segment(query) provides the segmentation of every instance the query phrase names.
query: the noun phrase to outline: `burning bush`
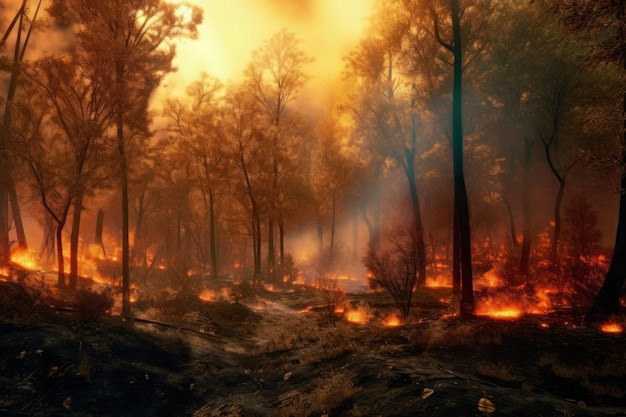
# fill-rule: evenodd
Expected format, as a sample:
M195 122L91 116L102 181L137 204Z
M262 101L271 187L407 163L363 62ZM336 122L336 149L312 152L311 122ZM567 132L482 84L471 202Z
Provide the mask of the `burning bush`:
M406 227L398 226L390 239L392 247L379 256L371 246L364 260L364 264L371 273L370 282L370 287L374 289L379 288L384 288L390 293L403 316L407 318L409 314L413 292L418 271L425 260L420 258L418 254L418 236L415 226Z

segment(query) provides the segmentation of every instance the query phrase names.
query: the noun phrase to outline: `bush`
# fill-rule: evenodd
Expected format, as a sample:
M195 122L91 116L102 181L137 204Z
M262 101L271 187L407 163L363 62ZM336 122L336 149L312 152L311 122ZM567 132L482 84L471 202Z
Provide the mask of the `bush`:
M80 324L84 324L88 322L98 322L102 321L103 317L109 315L113 306L114 302L113 298L109 290L105 290L99 293L89 289L80 289L82 290L77 290L75 298L76 310L76 321Z
M413 292L419 269L426 259L420 259L418 248L418 237L415 225L406 227L398 226L389 240L392 245L391 249L386 250L379 256L371 246L363 262L371 274L370 285L371 289L384 288L390 293L403 316L407 318L409 314Z

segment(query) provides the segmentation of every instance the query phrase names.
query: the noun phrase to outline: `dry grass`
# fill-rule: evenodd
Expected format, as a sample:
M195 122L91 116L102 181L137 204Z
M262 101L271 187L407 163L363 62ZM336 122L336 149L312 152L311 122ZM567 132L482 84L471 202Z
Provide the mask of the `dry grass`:
M272 416L279 417L305 417L311 415L328 415L334 409L338 407L349 397L356 392L348 374L332 372L327 376L319 379L315 381L314 388L309 392L291 392L283 398L282 404Z
M441 319L432 322L424 326L418 326L414 328L409 332L408 337L411 343L427 350L436 347L449 346L472 345L476 344L483 345L498 345L502 344L502 333L495 330L476 323L466 323L455 320Z
M499 362L498 363L482 362L477 365L477 370L479 374L488 377L496 379L507 382L511 382L522 381L524 378L512 372L510 365Z

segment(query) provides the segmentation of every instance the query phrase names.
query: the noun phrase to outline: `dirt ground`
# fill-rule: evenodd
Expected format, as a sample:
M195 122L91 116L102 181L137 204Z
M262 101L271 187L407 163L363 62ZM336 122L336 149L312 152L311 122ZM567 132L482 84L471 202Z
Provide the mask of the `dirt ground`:
M16 312L5 307L0 322L0 416L439 416L626 416L626 339L623 334L605 334L596 329L579 327L580 313L566 310L543 316L530 316L514 321L500 321L481 318L465 322L451 315L443 290L419 290L410 323L386 328L381 320L395 309L382 295L355 296L347 300L351 306L367 306L370 317L366 324L357 325L315 309L315 297L306 291L279 294L266 292L241 302L203 302L193 297L179 297L159 306L135 305L136 320L107 316L101 321L77 322L72 307L43 306ZM6 292L12 289L6 284L0 286L0 292Z

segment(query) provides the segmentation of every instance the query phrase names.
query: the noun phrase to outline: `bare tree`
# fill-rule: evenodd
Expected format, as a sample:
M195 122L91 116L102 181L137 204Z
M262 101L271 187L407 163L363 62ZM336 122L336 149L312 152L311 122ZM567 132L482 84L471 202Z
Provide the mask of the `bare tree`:
M409 315L413 293L419 269L424 260L420 258L418 249L419 239L415 227L412 225L408 227L398 226L389 239L392 247L379 255L371 248L364 260L365 265L372 275L370 279L370 287L374 288L381 287L385 289L390 293L401 313L406 319Z

